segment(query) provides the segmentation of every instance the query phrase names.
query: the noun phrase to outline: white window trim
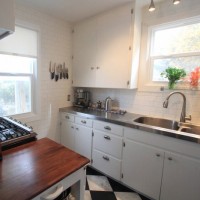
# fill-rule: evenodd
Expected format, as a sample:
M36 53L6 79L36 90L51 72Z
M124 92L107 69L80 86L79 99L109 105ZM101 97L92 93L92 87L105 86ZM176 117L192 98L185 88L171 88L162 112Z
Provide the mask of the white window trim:
M138 90L141 91L156 91L154 92L162 91L163 89L167 90L167 82L152 81L152 76L153 70L152 65L153 67L153 60L157 58L163 58L183 56L196 55L200 55L200 53L194 52L178 54L169 55L165 56L151 56L150 54L153 42L152 40L153 40L152 34L154 34L155 30L161 30L169 28L177 27L182 25L186 25L198 22L200 22L200 16L194 16L196 17L191 17L186 19L176 20L166 23L162 23L154 25L150 25L144 24L142 26L142 38L141 45L140 64L139 77L138 86L139 84ZM181 82L177 84L176 89L185 90L189 89L189 84L187 85Z
M29 122L36 121L41 119L41 107L40 96L41 98L40 89L40 69L39 71L41 64L40 53L41 45L40 47L41 42L40 31L40 27L34 24L17 19L16 18L15 25L18 26L32 30L37 31L38 35L37 46L37 68L32 69L35 70L37 70L32 73L36 76L32 76L34 84L33 84L31 89L32 93L31 95L32 97L32 112L20 114L12 115L11 116L19 120L23 120L23 122ZM28 57L27 54L26 57ZM20 56L22 56L21 54Z

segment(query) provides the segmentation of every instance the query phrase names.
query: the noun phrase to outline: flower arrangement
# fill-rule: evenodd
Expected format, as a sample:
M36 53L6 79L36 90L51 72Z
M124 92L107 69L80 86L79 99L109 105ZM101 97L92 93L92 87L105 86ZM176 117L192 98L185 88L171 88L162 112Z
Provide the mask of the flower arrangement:
M189 75L189 81L191 88L197 88L198 86L200 75L200 67L196 67Z
M169 89L174 89L175 86L178 81L179 80L187 75L186 74L186 73L184 69L182 69L174 67L168 67L165 71L161 73L161 76L167 78L168 78L169 81L168 86Z

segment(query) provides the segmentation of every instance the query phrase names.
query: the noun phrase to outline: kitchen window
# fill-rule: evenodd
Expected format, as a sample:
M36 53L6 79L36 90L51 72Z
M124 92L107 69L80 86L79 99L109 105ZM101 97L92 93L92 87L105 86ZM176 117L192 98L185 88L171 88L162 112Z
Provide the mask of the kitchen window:
M196 17L192 17L187 19L169 22L169 23L153 25L143 25L143 31L142 40L140 65L141 69L140 74L140 90L157 90L162 86L167 85L168 80L164 78L160 75L166 68L171 67L184 68L187 74L188 74L197 67L200 66L200 16ZM187 88L187 84L183 84L178 86L181 88Z
M191 72L194 68L200 65L200 19L193 20L189 20L183 23L179 22L172 23L168 25L160 26L153 28L152 27L151 36L150 63L152 70L152 81L167 81L159 75L168 67L173 67L184 68L187 73Z
M0 41L0 116L32 114L36 112L36 98L37 94L36 87L37 76L38 50L38 35L37 31L22 27L16 25L14 34Z

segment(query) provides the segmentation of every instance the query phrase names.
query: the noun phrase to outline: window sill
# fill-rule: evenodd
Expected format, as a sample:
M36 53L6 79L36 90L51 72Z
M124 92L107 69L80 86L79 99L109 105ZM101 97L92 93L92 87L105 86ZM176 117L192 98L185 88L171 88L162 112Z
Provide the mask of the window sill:
M183 82L181 83L177 83L177 84L174 89L169 89L167 83L148 83L138 87L138 91L145 92L157 92L172 91L177 90L194 91L200 91L200 86L196 88L192 88L187 84Z

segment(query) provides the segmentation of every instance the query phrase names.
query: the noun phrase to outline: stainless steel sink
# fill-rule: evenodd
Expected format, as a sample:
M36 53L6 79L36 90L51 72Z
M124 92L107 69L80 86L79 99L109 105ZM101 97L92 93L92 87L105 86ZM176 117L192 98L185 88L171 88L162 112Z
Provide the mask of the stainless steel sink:
M140 117L134 120L134 122L135 122L147 125L158 127L165 128L173 130L177 130L179 129L179 125L178 127L179 123L177 121L165 119L160 118L146 117Z
M200 125L189 124L181 123L180 126L179 131L183 132L190 133L198 135L200 135Z

